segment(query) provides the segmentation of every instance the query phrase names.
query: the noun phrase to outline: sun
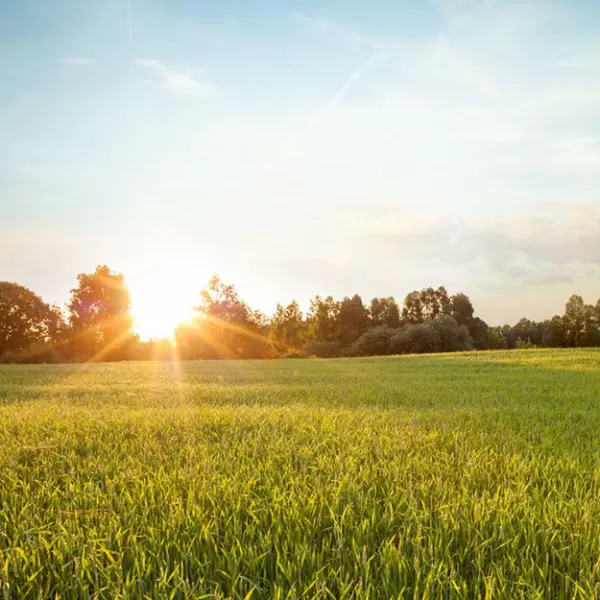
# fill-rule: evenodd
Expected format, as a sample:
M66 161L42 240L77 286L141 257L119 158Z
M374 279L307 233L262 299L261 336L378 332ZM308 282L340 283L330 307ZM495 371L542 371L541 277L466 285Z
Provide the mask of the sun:
M192 305L197 301L197 293L191 291L185 281L179 280L171 274L163 274L159 276L154 272L152 276L135 278L129 285L132 304L132 315L134 323L134 328L142 340L167 338L173 340L175 328L182 322L189 321L193 315Z

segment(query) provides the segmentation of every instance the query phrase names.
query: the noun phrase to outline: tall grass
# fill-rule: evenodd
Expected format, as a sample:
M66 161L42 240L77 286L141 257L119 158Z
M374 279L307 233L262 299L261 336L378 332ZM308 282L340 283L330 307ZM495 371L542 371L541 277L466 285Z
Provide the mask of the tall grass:
M555 350L418 357L316 361L157 363L74 366L7 366L0 368L0 599L162 598L332 598L592 598L600 596L600 352Z

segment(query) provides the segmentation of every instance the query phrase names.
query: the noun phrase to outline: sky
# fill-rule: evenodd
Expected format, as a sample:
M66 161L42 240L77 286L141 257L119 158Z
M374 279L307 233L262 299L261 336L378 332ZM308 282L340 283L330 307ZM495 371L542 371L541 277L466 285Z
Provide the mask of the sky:
M50 302L65 303L78 275L104 263L124 274L137 303L152 295L190 305L213 272L234 285L249 304L268 313L294 298L304 306L317 294L403 297L413 289L444 284L450 293L462 291L470 296L478 314L492 325L557 314L573 292L594 303L600 296L600 7L597 1L377 0L281 1L269 0L0 0L0 279L25 284Z

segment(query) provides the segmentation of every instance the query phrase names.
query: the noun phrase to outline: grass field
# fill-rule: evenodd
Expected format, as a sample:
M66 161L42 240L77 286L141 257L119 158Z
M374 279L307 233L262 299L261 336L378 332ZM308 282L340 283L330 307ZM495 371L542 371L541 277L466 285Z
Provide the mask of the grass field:
M0 367L0 599L191 598L600 598L600 351L532 350L435 356L314 361L150 363Z

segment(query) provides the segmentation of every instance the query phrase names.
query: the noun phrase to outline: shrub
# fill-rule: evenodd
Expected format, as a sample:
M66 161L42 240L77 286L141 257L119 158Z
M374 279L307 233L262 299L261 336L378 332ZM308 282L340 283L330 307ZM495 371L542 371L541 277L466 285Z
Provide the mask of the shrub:
M528 338L524 339L519 338L516 340L515 347L517 349L532 349L537 348L537 345L531 342L532 341Z
M443 352L467 351L473 349L473 339L464 325L459 326L455 319L448 315L442 314L435 319L416 324L407 325L397 330L391 339L388 349L388 354L413 354Z
M298 349L294 349L280 355L280 358L285 359L298 359L307 358L311 355L303 350Z
M399 329L390 340L388 351L389 354L413 354L438 352L440 343L438 332L432 327L430 322L407 325Z
M387 354L391 339L396 330L385 327L378 327L365 331L353 345L353 354L359 356L374 356Z
M337 341L316 340L306 343L303 349L306 353L311 354L319 358L334 358L340 356L340 343Z

